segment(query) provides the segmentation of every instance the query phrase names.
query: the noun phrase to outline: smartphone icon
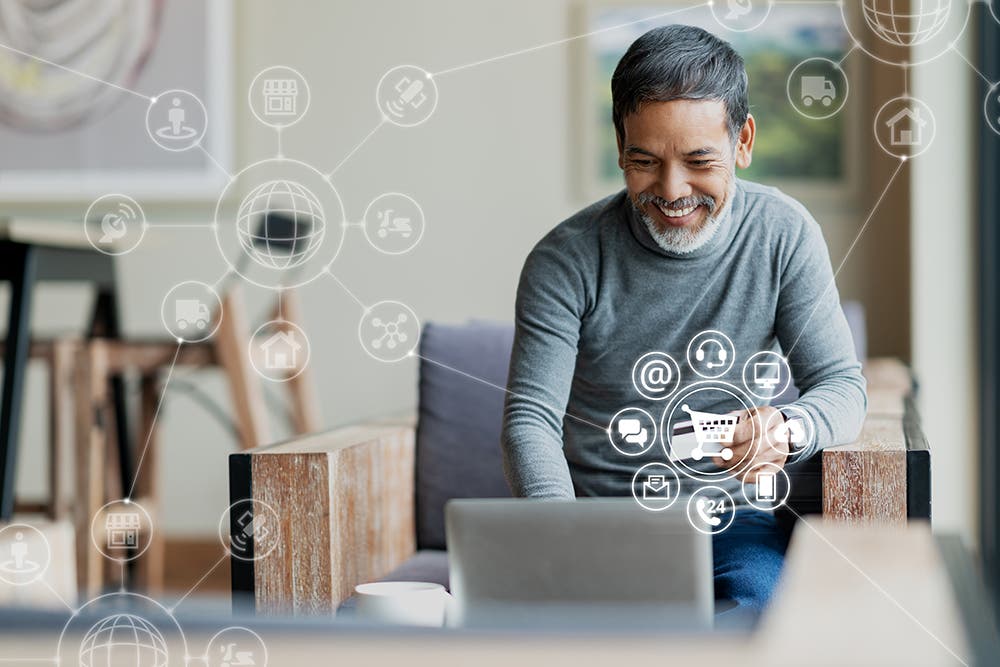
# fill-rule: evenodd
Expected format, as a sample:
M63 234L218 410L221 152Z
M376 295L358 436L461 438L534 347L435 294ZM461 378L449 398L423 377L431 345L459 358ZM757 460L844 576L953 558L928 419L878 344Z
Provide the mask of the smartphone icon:
M756 500L761 501L773 501L776 497L776 474L773 472L761 472L757 474Z

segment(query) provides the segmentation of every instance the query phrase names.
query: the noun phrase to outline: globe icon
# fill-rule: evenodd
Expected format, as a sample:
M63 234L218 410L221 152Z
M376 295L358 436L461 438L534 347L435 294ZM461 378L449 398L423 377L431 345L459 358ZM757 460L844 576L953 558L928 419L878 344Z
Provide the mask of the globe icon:
M282 270L299 266L311 258L319 250L325 233L326 223L322 205L313 193L299 184L285 180L272 180L256 187L243 199L237 213L237 234L242 248L247 255L265 268Z
M908 5L897 0L863 0L863 14L868 27L883 40L898 46L909 46L923 43L937 35L947 22L951 8L951 0L910 0Z
M79 652L79 667L103 667L114 664L126 664L138 667L167 667L167 646L162 634L152 624L137 616L124 613L106 617L93 626L84 637Z

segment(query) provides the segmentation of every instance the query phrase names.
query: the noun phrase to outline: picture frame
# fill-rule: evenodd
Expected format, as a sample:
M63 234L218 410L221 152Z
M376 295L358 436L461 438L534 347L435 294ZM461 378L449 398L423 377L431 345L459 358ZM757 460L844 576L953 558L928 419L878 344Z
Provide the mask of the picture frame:
M129 87L140 95L123 91L107 108L78 124L49 131L32 128L23 129L0 121L0 144L6 147L0 158L0 202L88 200L107 193L124 192L137 199L160 200L181 198L192 201L215 199L229 178L225 173L233 163L233 8L231 0L173 0L158 5L161 11L156 22L157 35L139 73ZM141 95L155 96L170 89L188 90L200 98L207 112L206 132L200 146L181 152L170 152L158 147L147 134L146 113L150 104ZM0 77L5 69L0 61ZM0 56L12 57L9 51Z

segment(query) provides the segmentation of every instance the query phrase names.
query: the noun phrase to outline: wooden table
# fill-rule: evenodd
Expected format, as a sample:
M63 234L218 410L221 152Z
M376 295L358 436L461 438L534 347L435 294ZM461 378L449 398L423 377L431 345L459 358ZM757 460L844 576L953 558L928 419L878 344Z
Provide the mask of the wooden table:
M9 282L11 287L2 389L0 393L0 521L8 521L14 512L15 478L25 376L30 342L30 323L33 293L36 283L46 281L71 281L92 283L98 292L89 332L91 336L120 337L120 328L114 257L97 251L87 240L82 225L31 220L0 220L0 280ZM118 442L124 488L131 487L131 464L122 377L112 379L113 398L116 408Z

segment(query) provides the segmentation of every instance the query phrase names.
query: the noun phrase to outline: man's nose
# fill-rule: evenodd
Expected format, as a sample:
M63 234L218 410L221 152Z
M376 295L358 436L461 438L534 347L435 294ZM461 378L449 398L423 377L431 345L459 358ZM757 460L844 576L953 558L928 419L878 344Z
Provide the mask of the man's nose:
M692 190L687 178L684 170L664 164L662 168L659 180L660 196L667 201L670 202L692 195Z

